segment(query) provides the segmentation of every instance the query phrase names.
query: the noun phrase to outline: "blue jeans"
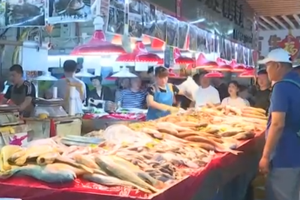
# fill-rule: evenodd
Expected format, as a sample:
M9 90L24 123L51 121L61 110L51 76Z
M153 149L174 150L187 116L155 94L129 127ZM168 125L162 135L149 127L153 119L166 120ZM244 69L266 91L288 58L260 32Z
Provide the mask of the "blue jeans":
M299 200L300 180L300 168L273 168L268 175L266 185L266 200Z

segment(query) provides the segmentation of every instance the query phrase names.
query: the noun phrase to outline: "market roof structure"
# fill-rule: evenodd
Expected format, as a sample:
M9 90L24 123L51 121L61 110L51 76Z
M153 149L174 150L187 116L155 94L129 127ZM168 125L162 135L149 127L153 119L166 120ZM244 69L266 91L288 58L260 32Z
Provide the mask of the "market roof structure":
M260 17L259 25L261 30L274 30L295 29L299 29L300 27L300 1L296 0L247 0L248 4L257 12Z

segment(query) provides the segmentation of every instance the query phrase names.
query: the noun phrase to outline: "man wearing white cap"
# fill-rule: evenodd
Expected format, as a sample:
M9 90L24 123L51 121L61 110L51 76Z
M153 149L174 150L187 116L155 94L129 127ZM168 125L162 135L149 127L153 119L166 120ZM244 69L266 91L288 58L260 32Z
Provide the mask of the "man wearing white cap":
M260 172L268 175L266 189L267 200L299 200L300 176L300 155L299 157L300 148L300 76L294 71L291 58L288 52L283 49L275 49L270 52L265 59L259 62L261 64L265 64L269 79L275 82L271 96L271 104L269 110L269 115L268 124L266 132L266 141L261 159L259 163Z

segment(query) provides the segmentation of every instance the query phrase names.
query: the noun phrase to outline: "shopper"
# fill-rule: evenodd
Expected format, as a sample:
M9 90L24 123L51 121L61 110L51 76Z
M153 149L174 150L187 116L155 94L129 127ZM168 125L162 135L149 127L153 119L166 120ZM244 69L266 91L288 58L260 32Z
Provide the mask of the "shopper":
M164 67L160 66L155 68L155 81L154 85L148 88L148 94L146 99L147 101L148 110L147 115L147 120L153 120L158 118L163 117L171 113L180 111L179 110L179 108L175 107L172 106L175 94L185 94L184 92L180 91L179 90L176 86L172 84L168 84L168 69Z
M127 89L130 87L130 82L129 78L119 78L119 80L118 78L116 82L117 88L117 89L115 93L115 101L117 104L117 102L120 98L121 92L122 90Z
M271 91L270 86L271 86L269 78L266 70L260 70L258 73L257 77L258 89L255 93L254 98L254 107L259 108L261 108L267 111L268 111L270 104L270 97Z
M195 101L195 105L196 109L198 107L204 106L209 103L215 104L219 104L220 102L220 98L218 90L212 86L211 86L210 82L210 78L205 77L206 73L207 72L203 72L199 77L199 85L200 85L197 91L196 92Z
M130 85L129 89L127 89L121 90L119 98L117 101L118 102L119 102L121 107L124 108L137 108L141 109L145 108L146 101L146 97L147 93L146 90L143 90L141 89L142 83L140 78L137 77L135 78L130 79Z
M98 104L92 103L95 102L99 102L94 100L112 101L116 100L115 99L113 92L109 89L111 88L102 85L102 77L100 76L96 76L91 78L92 85L94 86L94 90L93 88L88 94L88 101L93 105L98 108L103 108L103 102Z
M57 94L58 98L62 98L65 101L63 106L66 111L68 112L70 107L69 100L71 94L70 93L70 88L75 86L76 90L74 95L75 105L75 114L82 114L83 112L82 107L83 109L83 102L85 101L86 97L86 87L84 83L79 79L75 77L75 75L77 68L77 63L73 60L66 60L63 65L64 74L65 78L57 80L54 85L54 87L57 87Z
M30 117L34 107L33 99L34 100L36 96L36 91L35 87L32 83L28 81L23 79L24 72L22 66L17 64L16 64L9 68L10 80L13 85L9 86L9 87L5 94L3 100L2 98L1 104L5 104L10 100L11 100L13 104L17 105L20 112L23 116L24 117Z
M217 90L218 90L221 102L224 98L225 98L229 96L228 89L227 90L228 86L224 83L222 78L214 78L212 79L213 85Z
M229 106L241 108L242 107L249 106L249 102L247 100L240 97L239 96L239 85L237 81L230 81L228 87L228 91L229 97L227 97L223 99L221 104L224 105L229 105Z
M261 159L259 163L260 172L268 175L266 189L267 200L299 200L300 176L300 158L297 153L300 152L300 140L299 136L300 126L300 76L292 70L292 62L289 53L283 49L279 48L271 51L264 60L259 63L266 64L269 79L275 82L271 96L271 102L269 110L269 118L266 133L266 141Z

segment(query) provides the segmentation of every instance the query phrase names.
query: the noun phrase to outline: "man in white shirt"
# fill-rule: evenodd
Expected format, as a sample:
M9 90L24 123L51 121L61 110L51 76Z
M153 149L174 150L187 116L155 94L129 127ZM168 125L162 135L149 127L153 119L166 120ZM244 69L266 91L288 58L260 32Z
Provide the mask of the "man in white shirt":
M199 81L200 85L196 92L195 97L195 105L196 109L198 107L204 106L209 103L215 104L219 104L220 102L220 98L218 90L212 86L211 86L210 82L210 78L205 77L206 73L202 73L199 77Z

